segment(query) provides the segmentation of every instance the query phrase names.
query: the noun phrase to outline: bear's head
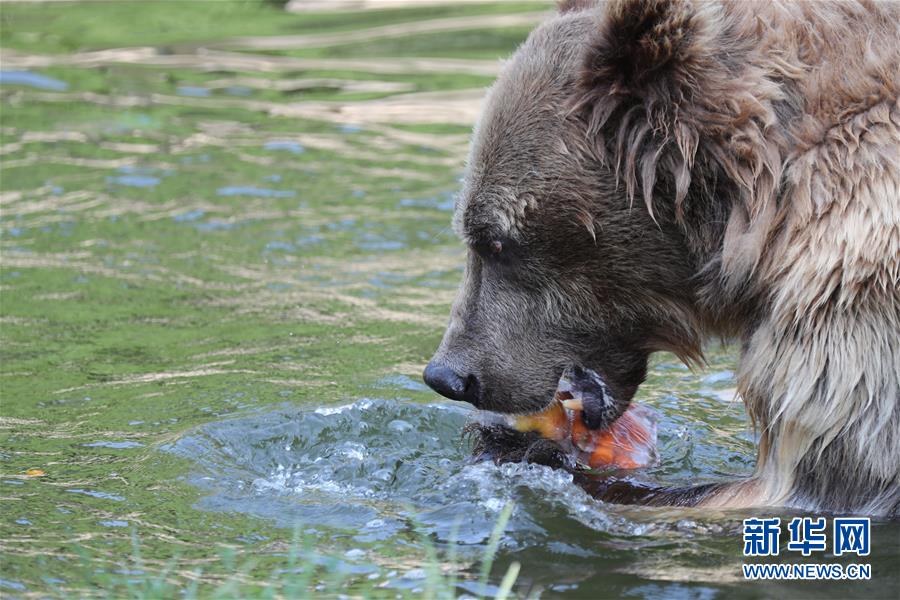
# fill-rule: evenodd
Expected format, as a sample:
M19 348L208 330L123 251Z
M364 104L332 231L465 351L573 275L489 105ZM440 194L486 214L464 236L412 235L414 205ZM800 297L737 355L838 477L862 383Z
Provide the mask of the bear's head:
M723 240L740 187L715 184L722 167L714 153L728 154L708 140L728 124L714 105L739 101L723 97L688 107L695 95L721 92L733 76L712 47L711 16L688 1L626 0L611 3L567 2L559 13L534 31L511 59L489 93L473 138L464 184L455 208L454 227L468 248L464 278L443 341L425 371L425 381L442 395L499 412L533 412L548 405L563 369L574 364L600 372L618 403L612 417L623 411L644 378L649 355L656 350L670 350L689 362L700 358L700 340L709 318L700 307L702 276ZM731 39L733 53L724 60L736 60L742 45ZM747 122L758 125L755 115L747 115ZM713 195L728 202L706 202ZM752 220L742 211L743 224Z

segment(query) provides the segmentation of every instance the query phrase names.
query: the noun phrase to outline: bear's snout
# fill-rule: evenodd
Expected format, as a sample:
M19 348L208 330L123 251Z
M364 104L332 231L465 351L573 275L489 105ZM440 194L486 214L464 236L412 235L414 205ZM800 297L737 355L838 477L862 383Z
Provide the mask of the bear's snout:
M432 360L426 367L423 373L423 378L426 384L439 394L452 400L465 401L478 407L481 387L477 377L473 374L461 375L448 366Z

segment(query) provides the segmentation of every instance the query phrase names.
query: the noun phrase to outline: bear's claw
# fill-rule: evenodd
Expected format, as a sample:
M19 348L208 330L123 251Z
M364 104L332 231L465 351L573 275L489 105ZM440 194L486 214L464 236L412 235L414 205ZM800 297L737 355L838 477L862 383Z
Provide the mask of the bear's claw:
M565 407L581 411L583 421L588 428L594 430L607 429L623 412L602 377L595 371L579 366L573 366L565 370L560 380L557 394L572 399L562 401Z

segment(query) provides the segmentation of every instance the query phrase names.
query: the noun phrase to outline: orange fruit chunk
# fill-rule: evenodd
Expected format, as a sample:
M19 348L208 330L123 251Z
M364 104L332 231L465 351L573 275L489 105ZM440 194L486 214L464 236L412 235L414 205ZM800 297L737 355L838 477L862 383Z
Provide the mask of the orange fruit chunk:
M592 469L609 468L633 469L648 466L656 459L656 417L653 410L633 403L608 429L592 430L585 425L580 409L566 407L556 398L547 409L539 413L511 418L511 426L520 432L535 432L547 439L555 441L563 448L573 454L579 463Z
M513 427L517 430L524 433L531 432L536 432L542 437L559 442L567 438L569 434L569 420L566 411L558 401L554 401L548 408L541 412L529 415L518 415L513 418Z

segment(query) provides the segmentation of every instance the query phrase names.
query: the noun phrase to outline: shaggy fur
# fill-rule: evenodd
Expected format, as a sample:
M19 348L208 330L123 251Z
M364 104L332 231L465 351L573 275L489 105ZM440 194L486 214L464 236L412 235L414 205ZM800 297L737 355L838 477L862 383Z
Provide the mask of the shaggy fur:
M900 513L900 101L900 4L892 2L773 2L662 0L579 1L562 3L561 13L531 33L492 89L474 136L464 189L454 214L457 230L471 248L464 281L434 363L447 366L466 380L466 398L487 409L521 413L545 406L565 365L584 364L604 375L618 401L626 405L644 376L649 353L671 350L690 363L701 360L701 341L712 335L738 337L744 345L737 385L761 437L756 472L748 480L705 490L702 503L720 506L787 505L801 508L892 515Z

